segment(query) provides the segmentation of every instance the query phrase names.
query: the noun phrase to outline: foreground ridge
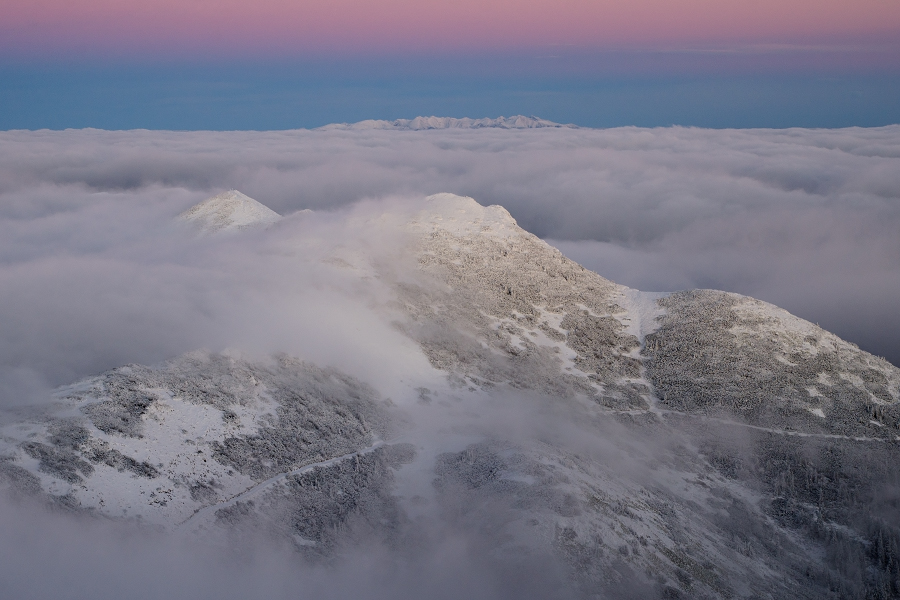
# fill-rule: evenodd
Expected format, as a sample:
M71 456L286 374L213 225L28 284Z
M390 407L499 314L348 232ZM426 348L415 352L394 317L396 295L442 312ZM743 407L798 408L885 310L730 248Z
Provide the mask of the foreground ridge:
M372 351L415 366L386 392L367 378L287 355L251 360L236 354L197 351L156 366L127 365L57 390L58 412L0 428L0 481L10 494L54 507L212 537L246 531L265 532L305 560L333 559L363 539L399 558L432 553L448 529L467 541L481 562L498 571L541 558L570 598L900 598L900 531L894 492L900 482L900 369L769 303L712 289L654 295L627 288L590 272L522 228L505 209L447 193L371 206L347 217L345 243L316 245L313 212L298 241L278 227L279 253L304 245L291 259L315 261L316 270L364 299L367 318L383 320L400 342L380 335ZM363 344L372 340L333 338L327 344ZM328 312L307 302L303 310Z

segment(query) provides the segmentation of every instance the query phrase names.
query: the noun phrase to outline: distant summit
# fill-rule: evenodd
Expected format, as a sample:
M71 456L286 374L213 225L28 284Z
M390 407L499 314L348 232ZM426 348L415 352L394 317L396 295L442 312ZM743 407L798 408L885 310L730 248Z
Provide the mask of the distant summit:
M204 233L215 233L224 231L239 230L257 226L269 225L279 220L281 216L264 205L236 190L231 190L208 198L179 215L178 219L191 223L197 227Z
M413 131L443 129L476 129L487 128L510 129L563 128L578 128L571 124L561 124L540 118L517 115L518 116L479 119L443 117L424 117L420 116L413 119L381 120L367 120L350 124L346 123L332 124L318 128L318 130L409 130Z

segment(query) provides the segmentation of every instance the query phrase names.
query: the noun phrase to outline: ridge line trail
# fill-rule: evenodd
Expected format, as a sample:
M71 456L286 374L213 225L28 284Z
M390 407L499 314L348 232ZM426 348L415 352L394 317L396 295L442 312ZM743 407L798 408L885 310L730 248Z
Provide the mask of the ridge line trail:
M801 431L780 429L766 427L703 415L699 415L677 411L661 409L662 414L673 414L693 418L697 418L723 424L753 429L766 432L784 435L803 437L815 437L829 439L841 439L862 442L877 442L888 443L896 441L889 438L881 438L862 436L851 436L836 434L805 432Z
M191 515L175 526L174 531L185 530L191 521L214 512L221 508L231 506L244 499L254 496L268 488L292 475L305 473L319 467L328 467L353 457L368 454L385 445L385 441L379 440L368 446L353 452L286 471L256 484L243 491L217 503L212 504L199 508Z
M900 438L882 438L863 436L850 436L837 434L819 433L772 428L713 417L666 409L657 409L637 410L599 410L603 414L627 414L631 415L646 414L654 414L661 417L669 415L712 421L725 425L748 428L775 434L802 437L812 437L830 439L840 439L861 442L871 442L890 443L900 441Z
M748 428L775 434L802 437L812 437L828 439L840 439L861 442L873 442L888 443L900 441L900 439L882 438L863 436L850 436L837 434L819 433L772 428L719 418L660 408L656 407L655 409L641 410L605 410L600 412L606 414L654 414L661 417L668 415L673 415L716 422L725 425Z

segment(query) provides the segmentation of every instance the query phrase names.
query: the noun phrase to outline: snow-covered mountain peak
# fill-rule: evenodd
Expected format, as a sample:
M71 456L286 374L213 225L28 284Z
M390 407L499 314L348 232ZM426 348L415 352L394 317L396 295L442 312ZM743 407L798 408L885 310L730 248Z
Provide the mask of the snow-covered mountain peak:
M488 235L506 237L525 233L506 209L498 205L483 206L472 198L449 193L438 193L425 198L424 206L411 223L414 227L423 228L428 232L442 230L457 236Z
M216 195L205 200L187 210L179 215L179 219L191 223L199 228L203 233L209 233L245 229L250 227L270 225L282 217L264 205L236 190L231 190Z
M487 118L476 119L468 118L439 117L433 116L428 117L420 116L413 119L379 120L366 120L355 123L336 123L323 126L318 130L407 130L416 131L442 129L479 129L488 128L511 129L562 128L576 128L577 126L569 124L562 124L540 118L517 115L509 117Z

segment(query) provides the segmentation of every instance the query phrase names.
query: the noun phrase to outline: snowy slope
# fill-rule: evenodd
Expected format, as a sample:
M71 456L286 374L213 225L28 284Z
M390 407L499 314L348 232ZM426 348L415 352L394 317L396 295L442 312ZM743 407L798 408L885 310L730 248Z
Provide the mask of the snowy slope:
M192 224L205 233L213 233L238 230L254 227L271 225L282 217L264 205L236 190L231 190L211 197L196 205L179 215L179 219Z
M398 338L381 335L369 347L386 361L407 362L394 384L362 381L334 367L284 355L252 360L237 353L194 352L155 366L127 365L60 389L49 413L8 423L0 432L0 477L11 492L71 510L134 519L174 531L226 535L231 531L265 531L307 558L331 557L363 536L397 552L423 552L449 531L486 550L484 560L499 568L540 557L560 562L571 593L579 597L806 598L894 597L900 590L900 533L882 489L898 479L900 427L900 370L777 307L741 296L708 290L652 295L620 286L580 266L520 227L505 209L448 193L374 204L346 216L340 245L329 243L336 230L307 227L293 235L282 231L271 251L319 262L318 271L341 274L330 286L366 303ZM303 310L327 312L323 306L305 304ZM326 343L357 343L335 336Z
M283 471L353 452L373 444L380 429L379 407L371 390L343 374L281 356L264 364L249 362L238 357L195 352L154 368L129 365L56 391L58 408L54 419L26 426L17 423L2 430L3 442L18 444L16 464L31 470L43 488L69 506L113 517L131 518L170 528L180 524L202 507L234 496ZM320 420L312 427L306 415L312 410ZM261 439L274 440L268 446ZM327 427L321 419L334 423Z

